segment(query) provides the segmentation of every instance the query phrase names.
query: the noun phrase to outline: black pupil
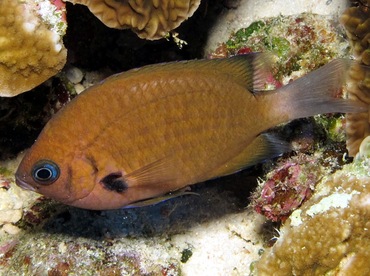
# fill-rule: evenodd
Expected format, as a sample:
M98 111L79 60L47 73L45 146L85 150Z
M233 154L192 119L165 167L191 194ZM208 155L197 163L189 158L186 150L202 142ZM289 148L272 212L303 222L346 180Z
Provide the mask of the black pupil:
M57 166L54 162L47 160L42 160L40 161L34 165L32 173L32 177L35 182L41 185L48 185L54 183L58 178L60 173L58 165Z
M52 173L50 169L46 168L41 168L36 171L36 177L40 180L48 180L52 177Z

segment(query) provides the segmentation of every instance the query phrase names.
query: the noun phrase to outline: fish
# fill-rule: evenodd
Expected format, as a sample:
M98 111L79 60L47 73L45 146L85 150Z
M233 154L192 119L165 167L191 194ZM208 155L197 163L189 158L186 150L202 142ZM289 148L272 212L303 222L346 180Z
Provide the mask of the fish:
M353 113L366 111L368 106L358 101L336 97L342 88L351 60L337 59L276 90L266 90L266 80L270 77L274 61L269 53L251 53L222 59L179 61L145 66L114 75L87 89L58 111L46 125L32 146L25 154L15 174L17 185L68 205L86 209L103 210L149 205L185 193L181 192L193 184L231 174L291 150L290 144L267 131L277 125L296 119L324 113Z

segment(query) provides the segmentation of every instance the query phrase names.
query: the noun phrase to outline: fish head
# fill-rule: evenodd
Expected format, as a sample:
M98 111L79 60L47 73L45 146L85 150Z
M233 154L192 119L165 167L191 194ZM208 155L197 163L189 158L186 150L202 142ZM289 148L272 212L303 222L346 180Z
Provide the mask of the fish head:
M39 193L62 202L68 201L72 195L68 188L68 183L70 182L69 169L68 165L59 158L48 155L41 155L38 151L34 151L33 148L27 151L18 168L15 175L16 183L21 188Z
M48 139L39 139L25 154L15 174L16 184L24 189L36 192L65 204L70 205L79 200L88 196L94 188L95 182L94 183L96 169L94 165L89 159L82 157L61 145L59 148L53 147L48 143Z
M72 153L72 151L56 149L49 152L45 149L49 148L46 141L39 139L26 153L21 162L15 174L16 184L24 189L36 192L47 197L68 205L85 209L100 210L117 209L152 195L152 188L148 187L138 187L129 189L130 184L135 182L126 180L121 172L109 167L108 169L99 170L96 159L92 156L85 153Z

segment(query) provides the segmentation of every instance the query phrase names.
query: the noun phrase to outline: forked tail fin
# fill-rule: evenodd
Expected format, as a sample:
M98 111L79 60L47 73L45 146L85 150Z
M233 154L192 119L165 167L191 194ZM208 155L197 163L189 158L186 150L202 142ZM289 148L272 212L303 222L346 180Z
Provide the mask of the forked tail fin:
M344 59L337 59L316 70L311 72L304 76L283 87L278 90L279 93L284 93L285 95L281 94L286 101L284 105L288 110L286 110L289 115L289 120L300 118L307 117L319 114L332 113L355 113L367 111L368 106L361 102L343 98L341 96L341 92L347 76L350 67L353 61Z

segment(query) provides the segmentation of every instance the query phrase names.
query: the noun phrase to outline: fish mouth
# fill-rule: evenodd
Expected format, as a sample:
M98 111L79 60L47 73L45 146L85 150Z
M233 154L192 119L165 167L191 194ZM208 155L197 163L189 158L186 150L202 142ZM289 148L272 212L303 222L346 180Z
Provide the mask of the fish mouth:
M15 178L16 178L15 181L18 186L26 190L32 191L36 191L36 189L25 181L18 175L16 175Z

